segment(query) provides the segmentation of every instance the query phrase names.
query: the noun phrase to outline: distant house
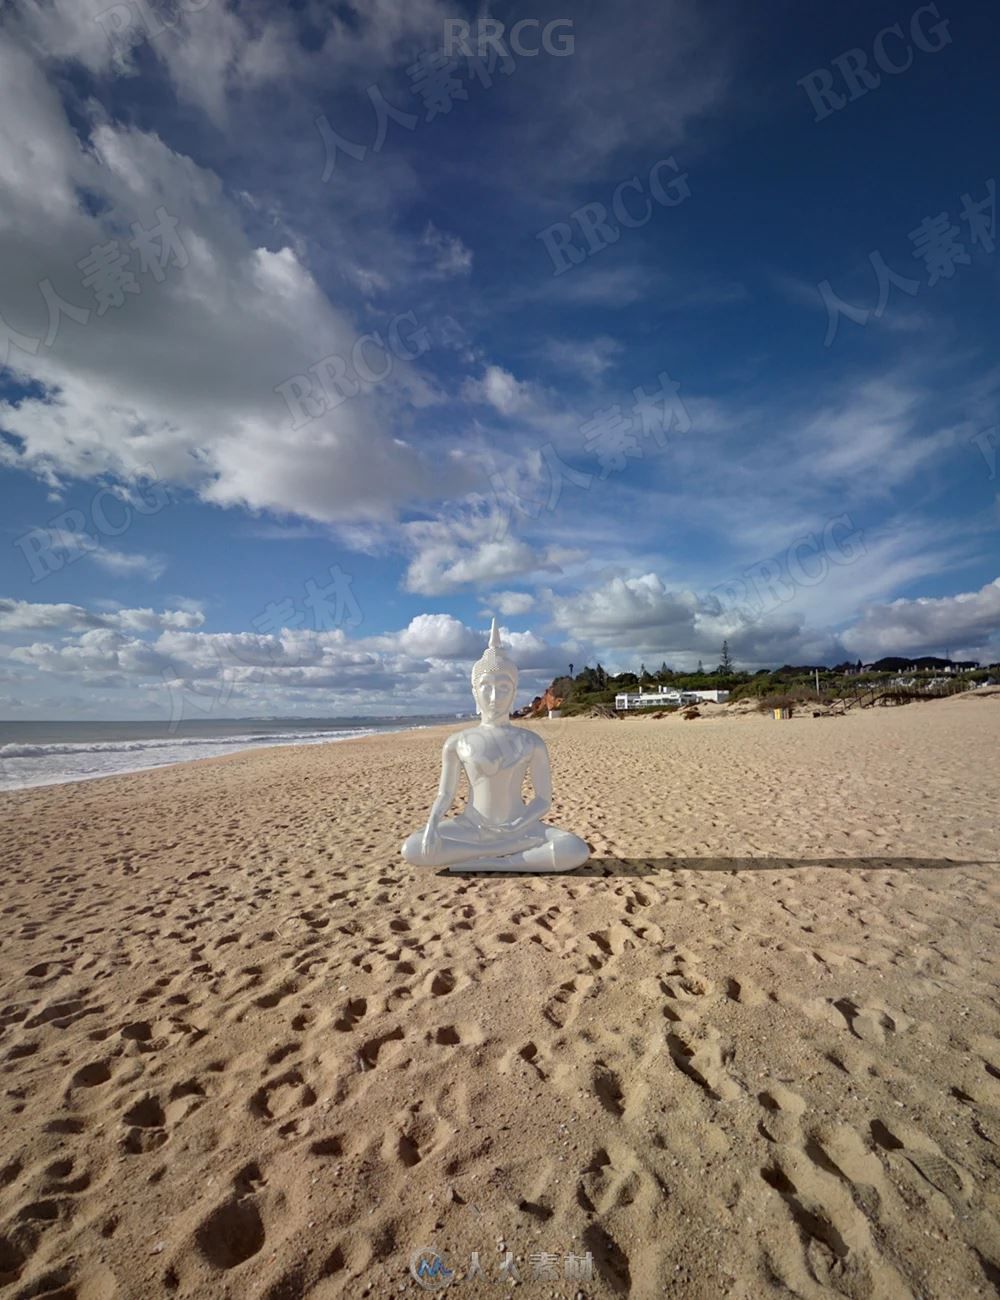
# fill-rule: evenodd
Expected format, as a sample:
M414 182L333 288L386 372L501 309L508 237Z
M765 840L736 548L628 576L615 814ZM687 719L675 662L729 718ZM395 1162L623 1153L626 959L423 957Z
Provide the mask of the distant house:
M628 710L646 708L659 708L676 707L703 702L713 702L720 703L728 700L730 692L726 690L687 690L681 691L661 685L655 691L623 692L615 695L615 710Z

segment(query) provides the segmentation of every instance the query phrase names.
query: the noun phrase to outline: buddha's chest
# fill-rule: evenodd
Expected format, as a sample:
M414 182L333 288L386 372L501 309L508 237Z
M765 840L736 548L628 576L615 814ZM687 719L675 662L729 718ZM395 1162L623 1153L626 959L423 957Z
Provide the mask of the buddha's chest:
M457 752L471 780L508 773L514 774L524 768L531 754L532 742L530 737L518 729L511 727L488 732L475 732L468 736L463 736L457 745Z

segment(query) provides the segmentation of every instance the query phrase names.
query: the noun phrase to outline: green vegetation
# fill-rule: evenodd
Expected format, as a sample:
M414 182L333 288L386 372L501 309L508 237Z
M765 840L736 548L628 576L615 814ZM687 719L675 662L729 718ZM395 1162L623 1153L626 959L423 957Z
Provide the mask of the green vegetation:
M733 669L728 643L724 641L718 667L696 672L676 672L664 662L653 672L643 662L637 672L607 673L601 664L586 666L574 676L572 663L569 674L555 678L550 689L553 695L563 701L561 709L566 716L585 714L596 707L614 708L616 694L623 692L653 691L661 684L677 690L729 690L731 703L743 699L755 699L761 709L825 703L890 682L895 676L912 677L918 689L942 674L943 660L924 660L927 665L910 674L894 666L904 660L880 660L876 671L861 672L861 664L843 664L831 669L822 665L785 665L752 673ZM959 664L950 679L957 685L982 682L1000 676L999 666L962 670Z

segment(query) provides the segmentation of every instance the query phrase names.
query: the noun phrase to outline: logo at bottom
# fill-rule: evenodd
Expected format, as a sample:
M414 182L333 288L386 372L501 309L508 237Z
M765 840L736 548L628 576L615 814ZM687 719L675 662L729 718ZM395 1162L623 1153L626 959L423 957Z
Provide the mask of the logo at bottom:
M454 1270L448 1268L443 1257L434 1248L424 1247L413 1251L410 1260L410 1271L417 1284L427 1290L439 1290L449 1285L454 1277Z

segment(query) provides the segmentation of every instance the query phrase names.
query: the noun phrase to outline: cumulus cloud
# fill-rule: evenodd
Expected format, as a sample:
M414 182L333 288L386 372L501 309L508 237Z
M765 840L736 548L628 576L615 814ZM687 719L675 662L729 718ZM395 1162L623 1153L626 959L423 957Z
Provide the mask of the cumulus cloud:
M273 249L256 246L246 236L239 212L214 173L171 149L157 135L95 119L81 143L42 69L24 48L9 40L0 47L0 259L6 269L0 350L26 395L0 403L0 463L21 467L57 484L66 478L120 477L148 469L219 504L294 513L323 521L392 517L401 505L462 493L472 473L463 459L409 441L394 428L393 404L407 388L406 327L390 374L378 386L355 374L356 397L340 400L348 385L324 384L316 374L333 374L342 358L350 368L361 328L323 293L301 254L289 245ZM129 257L130 285L102 311L95 282L85 284L96 248ZM129 242L130 227L159 231L146 264ZM50 317L41 286L46 283L76 314ZM302 393L307 386L308 420L281 395ZM370 374L383 364L369 346Z
M468 400L489 405L501 414L507 416L523 411L533 404L530 385L518 380L511 372L498 365L487 365L482 378L467 380L463 387L463 394Z
M419 658L467 659L481 652L482 635L465 626L461 621L448 614L423 614L415 617L398 636L399 647L404 653Z
M888 655L946 654L994 662L1000 655L1000 578L975 592L939 598L916 598L866 605L860 618L840 627L809 625L803 614L798 595L821 601L823 584L790 594L760 610L727 606L716 594L669 588L657 574L649 573L634 578L618 577L571 594L545 593L554 624L568 637L593 648L605 662L633 668L640 657L654 663L663 658L679 667L692 666L699 658L714 668L723 640L728 641L732 657L739 667L773 666L785 662L830 664L859 655L867 659ZM838 581L850 581L851 569L830 571Z
M496 510L469 508L449 518L414 522L403 526L404 542L413 553L404 580L407 590L424 595L438 595L533 574L562 573L562 565L579 556L579 552L563 547L533 545L506 532L504 517Z
M691 667L700 659L713 668L718 661L723 640L728 640L733 660L740 666L755 667L789 660L819 662L843 655L836 636L826 630L806 628L801 614L785 604L756 619L737 609L726 609L716 596L669 588L657 574L649 573L633 578L614 577L606 582L566 596L547 593L554 624L568 636L594 647L604 661L634 669L638 657L653 661L664 659L678 667Z
M0 599L0 631L18 632L51 629L79 630L84 629L119 629L136 632L168 629L192 629L202 625L204 618L200 611L193 609L174 609L157 612L146 608L122 609L110 612L98 612L73 604L55 604L35 603L22 600Z
M937 598L921 597L865 606L859 619L844 637L848 643L871 657L894 654L929 654L943 656L947 650L953 655L975 651L989 661L1000 656L1000 577L977 591Z
M237 713L256 708L265 712L314 710L320 712L434 712L467 707L469 669L486 647L486 627L471 628L449 614L421 613L398 631L370 637L350 637L342 630L285 629L273 635L205 632L183 611L122 610L109 614L76 606L37 605L8 601L0 605L0 629L16 636L46 630L50 637L7 647L7 661L15 671L10 679L33 696L38 682L50 677L79 692L71 707L81 709L96 692L120 692L122 700L192 716ZM524 675L523 690L531 695L542 689L566 657L564 651L535 634L503 632L504 639Z
M535 598L533 594L525 592L509 591L500 591L483 599L487 607L494 606L500 614L507 616L523 615L531 611L535 604Z

